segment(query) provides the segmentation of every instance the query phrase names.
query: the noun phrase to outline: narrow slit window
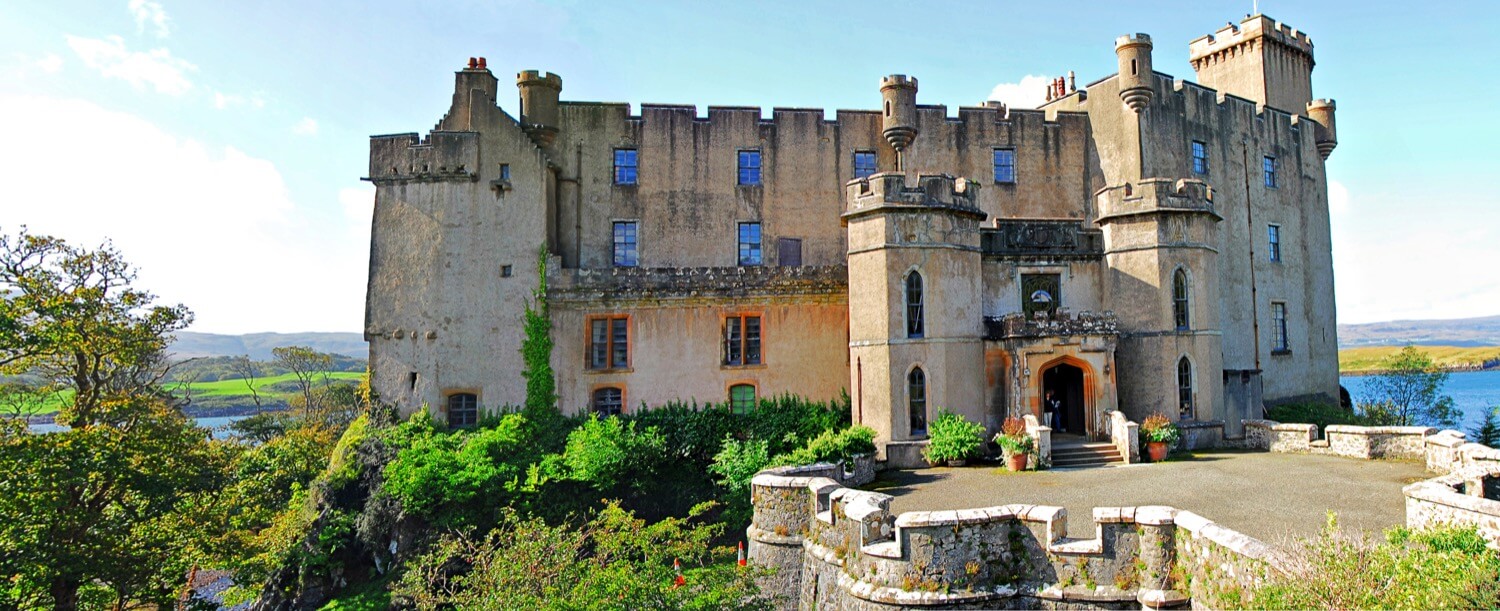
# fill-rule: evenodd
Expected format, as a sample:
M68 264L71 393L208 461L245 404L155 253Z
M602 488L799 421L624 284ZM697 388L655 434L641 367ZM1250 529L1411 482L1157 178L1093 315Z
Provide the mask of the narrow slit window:
M1177 369L1179 396L1179 418L1184 419L1189 419L1193 417L1193 385L1191 362L1184 356L1180 358Z
M1269 260L1273 262L1280 262L1282 258L1280 231L1280 226L1276 225L1268 225L1268 252Z
M907 338L918 338L923 337L925 332L923 280L920 273L913 271L906 277L906 308Z
M925 375L922 369L918 367L912 370L908 376L908 401L910 434L914 437L926 436L927 432L927 404Z
M1283 353L1290 351L1288 332L1287 313L1287 308L1285 303L1279 302L1273 302L1272 307L1274 338L1274 344L1273 351Z
M1264 186L1267 188L1278 188L1279 184L1278 178L1276 158L1271 156L1265 156L1263 159L1263 168Z
M1190 326L1189 307L1188 279L1184 270L1179 269L1174 272L1173 285L1173 309L1175 328L1180 331L1188 330Z

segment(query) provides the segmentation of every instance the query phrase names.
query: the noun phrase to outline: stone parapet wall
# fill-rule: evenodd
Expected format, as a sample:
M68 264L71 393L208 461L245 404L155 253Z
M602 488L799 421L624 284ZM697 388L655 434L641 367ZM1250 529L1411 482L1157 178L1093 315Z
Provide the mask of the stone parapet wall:
M1422 460L1426 458L1426 438L1438 433L1437 429L1429 427L1372 427L1345 425L1329 425L1323 438L1318 437L1318 426L1314 424L1282 423L1266 420L1245 420L1246 442L1251 448L1277 452L1329 455L1365 459L1403 459Z
M674 298L826 296L843 299L847 296L847 266L761 266L662 268L616 267L604 269L548 269L548 298L560 302Z
M755 518L749 530L751 560L778 569L766 586L797 595L786 607L855 609L938 608L1152 608L1181 606L1195 594L1214 601L1262 574L1273 556L1265 544L1193 514L1166 506L1094 508L1094 537L1086 539L1067 538L1067 511L1060 507L1018 504L972 509L890 514L890 495L841 487L831 478L845 472L834 464L764 471L751 481Z
M1111 441L1126 464L1134 464L1140 462L1139 442L1139 427L1138 423L1131 421L1121 411L1113 410L1108 413L1109 433Z
M1474 527L1490 541L1491 546L1500 548L1500 484L1500 466L1476 466L1412 484L1402 489L1406 499L1406 522L1408 527L1418 528L1442 524Z

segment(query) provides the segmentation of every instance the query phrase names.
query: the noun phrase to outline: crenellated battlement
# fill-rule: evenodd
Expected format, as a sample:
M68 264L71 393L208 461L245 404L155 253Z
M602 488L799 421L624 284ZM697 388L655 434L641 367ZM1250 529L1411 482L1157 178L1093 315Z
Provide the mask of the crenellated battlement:
M1190 42L1190 62L1197 68L1201 61L1219 54L1239 53L1235 50L1243 45L1274 43L1284 48L1304 55L1311 61L1313 54L1313 43L1308 35L1279 21L1275 21L1263 15L1254 15L1245 19L1239 24L1229 24L1210 35L1206 35Z
M1264 543L1217 525L1193 513L1163 506L1094 508L1092 538L1068 538L1067 510L1057 506L1014 504L971 509L890 513L890 495L846 488L830 477L839 471L832 464L765 470L751 480L754 517L747 532L752 561L781 569L774 578L779 591L800 593L799 607L845 608L872 604L907 606L937 605L1036 606L1063 601L1109 605L1137 603L1155 607L1188 602L1189 595L1254 575L1277 561L1274 551ZM1200 579L1220 583L1194 583L1180 578L1188 574ZM1232 570L1204 571L1205 565Z
M886 76L881 78L881 88L918 88L918 78L900 74L895 74Z
M409 182L431 182L478 181L479 157L479 134L474 132L433 131L425 139L414 133L372 136L369 173L365 179L378 185Z
M518 73L516 79L517 85L531 85L552 87L560 90L562 86L562 79L559 75L545 71L535 70L525 70Z
M1129 182L1100 189L1095 195L1099 208L1099 220L1101 224L1110 219L1127 216L1162 213L1206 213L1218 221L1221 217L1216 213L1213 202L1213 189L1202 180L1192 179L1147 178L1134 183Z
M980 211L975 202L979 186L979 182L946 174L919 175L914 183L908 183L906 175L898 172L882 172L870 176L849 181L846 185L847 216L863 213L878 208L893 206L936 208L945 209L977 215L981 218L987 215Z

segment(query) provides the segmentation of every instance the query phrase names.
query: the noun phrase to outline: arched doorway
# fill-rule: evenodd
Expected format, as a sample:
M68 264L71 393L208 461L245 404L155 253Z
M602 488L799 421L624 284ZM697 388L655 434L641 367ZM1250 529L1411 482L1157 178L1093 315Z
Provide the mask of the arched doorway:
M1049 397L1056 400L1061 408L1060 423L1049 423L1054 429L1054 433L1070 434L1083 436L1089 433L1088 428L1089 420L1085 380L1085 372L1079 367L1066 362L1060 362L1049 367L1043 372L1041 393L1044 414Z

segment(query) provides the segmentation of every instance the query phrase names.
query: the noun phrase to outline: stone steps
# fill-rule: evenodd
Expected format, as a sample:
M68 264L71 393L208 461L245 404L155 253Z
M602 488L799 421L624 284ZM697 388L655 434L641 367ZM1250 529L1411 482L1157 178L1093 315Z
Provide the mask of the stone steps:
M1052 468L1080 468L1104 466L1114 464L1122 464L1124 461L1118 450L1113 444L1105 443L1083 443L1060 446L1053 446L1051 452Z

